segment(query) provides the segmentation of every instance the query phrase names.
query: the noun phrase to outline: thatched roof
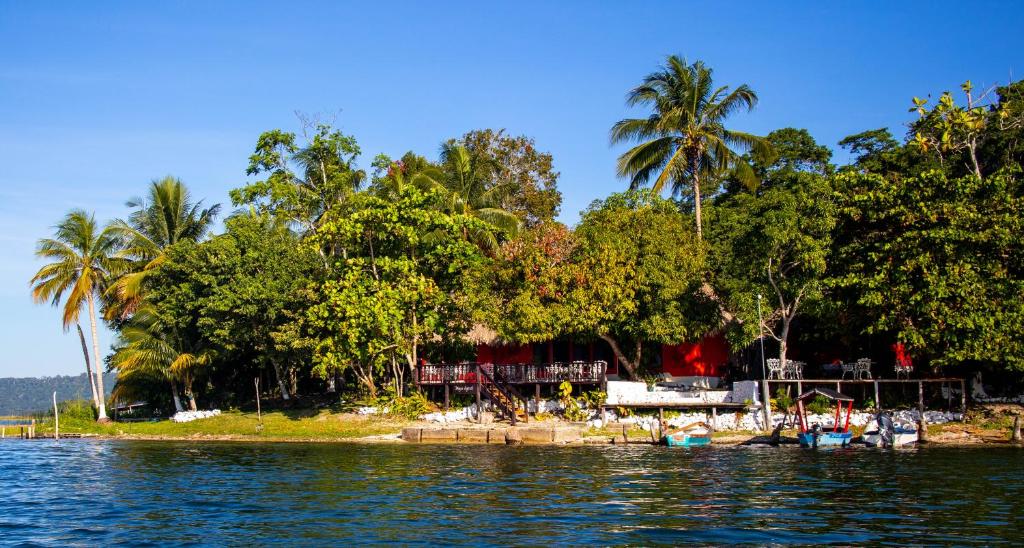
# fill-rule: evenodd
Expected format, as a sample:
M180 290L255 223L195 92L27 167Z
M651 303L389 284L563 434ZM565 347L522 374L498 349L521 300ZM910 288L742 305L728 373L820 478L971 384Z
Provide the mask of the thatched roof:
M501 344L497 332L490 328L480 323L476 323L466 335L465 338L470 342L477 345L490 345Z

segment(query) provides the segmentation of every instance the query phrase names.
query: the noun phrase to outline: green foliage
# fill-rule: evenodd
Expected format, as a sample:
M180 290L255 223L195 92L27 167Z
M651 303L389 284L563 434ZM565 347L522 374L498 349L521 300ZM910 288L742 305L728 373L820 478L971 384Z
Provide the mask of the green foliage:
M254 152L250 157L246 175L266 175L266 179L251 183L229 192L234 205L251 205L258 210L298 224L306 232L316 229L322 215L330 208L343 201L362 186L366 177L365 172L356 168L355 161L361 152L355 138L325 124L306 123L306 128L312 135L305 145L297 144L295 134L276 130L264 132L258 139Z
M785 389L780 387L776 392L773 404L774 407L784 410L790 409L794 402L793 398L789 395Z
M377 379L388 370L401 382L404 369L414 364L419 346L424 341L453 332L465 332L468 322L464 275L481 261L479 249L462 238L466 231L479 228L483 222L470 216L446 213L436 206L439 195L433 192L425 194L410 186L402 190L397 198L387 200L367 195L354 196L355 212L340 208L329 210L313 243L320 246L345 249L348 256L335 261L326 278L317 289L318 301L306 313L306 322L316 343L313 349L314 372L325 377L333 372L350 370L372 396L377 390Z
M607 393L597 389L596 389L583 393L581 398L583 403L588 409L599 410L604 405L607 400Z
M543 224L506 243L490 267L477 277L481 301L479 318L508 340L530 342L547 340L568 334L596 336L619 345L627 341L678 342L703 335L712 319L706 303L696 296L704 268L705 250L674 203L642 191L615 195L590 205L574 233L559 224ZM635 376L641 363L640 346L623 366Z
M828 414L834 412L836 406L835 402L823 396L819 395L812 401L806 404L805 408L808 413L815 414Z
M423 415L436 409L435 405L429 401L422 392L413 392L406 396L399 396L393 385L389 385L384 393L376 399L374 403L377 408L385 412L388 416L413 420L417 420Z
M757 295L763 295L765 330L782 343L787 342L792 319L823 297L837 212L831 187L827 178L814 173L788 173L779 184L770 186L758 195L740 192L717 203L708 216L713 220L709 230L715 286L728 308L742 321L731 325L729 336L736 346L745 346L759 336Z
M60 415L60 420L92 421L96 419L96 411L91 401L84 399L75 399L73 400L66 400L59 403L58 408Z
M867 326L870 333L891 331L917 355L928 355L936 367L970 362L1024 370L1024 347L1019 335L1024 326L1024 302L1019 298L1024 292L1024 256L1020 243L1024 237L1024 191L1018 170L1008 170L982 180L971 176L952 179L937 171L897 180L871 175L845 175L840 178L842 220L852 237L837 251L843 262L834 283L851 294L874 320Z
M648 75L641 84L629 93L627 101L628 106L649 105L654 110L649 117L621 120L611 128L612 143L642 141L619 157L617 168L618 176L630 178L632 190L653 180L652 191L657 194L668 186L674 195L683 195L693 200L698 240L702 232L701 205L702 194L716 191L711 184L728 174L750 186L756 186L756 177L742 153L750 150L761 156L769 155L769 149L763 139L748 133L726 129L725 120L740 109L753 110L758 96L745 84L731 90L728 86L717 87L712 84L712 70L700 61L691 64L672 54L661 69Z

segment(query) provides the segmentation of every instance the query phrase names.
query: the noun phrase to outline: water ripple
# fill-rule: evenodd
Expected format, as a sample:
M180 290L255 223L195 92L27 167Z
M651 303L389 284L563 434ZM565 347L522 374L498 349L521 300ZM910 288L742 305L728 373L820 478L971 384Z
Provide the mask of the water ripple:
M200 443L64 440L60 442L9 440L0 443L0 543L30 545L328 545L384 543L482 545L533 544L847 544L1021 544L1024 476L1019 449L931 449L890 452L863 450L822 452L764 448L712 448L690 451L651 447L547 447Z

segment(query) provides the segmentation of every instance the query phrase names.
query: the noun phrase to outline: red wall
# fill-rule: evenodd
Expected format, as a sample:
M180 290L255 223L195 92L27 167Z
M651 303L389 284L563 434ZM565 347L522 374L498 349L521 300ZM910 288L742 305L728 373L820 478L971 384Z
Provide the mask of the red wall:
M674 376L723 376L729 357L729 347L723 336L708 336L697 343L688 343L677 345L662 345L662 370Z
M477 345L477 363L500 363L504 364L533 363L533 351L531 345L512 345L492 346L482 345Z

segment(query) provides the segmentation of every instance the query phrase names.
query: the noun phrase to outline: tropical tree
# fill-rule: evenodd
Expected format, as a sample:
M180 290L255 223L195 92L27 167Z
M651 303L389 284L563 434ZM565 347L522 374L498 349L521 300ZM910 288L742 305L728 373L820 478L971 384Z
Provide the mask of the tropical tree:
M712 80L712 70L699 61L690 64L674 54L668 57L662 69L648 75L640 85L629 92L626 103L630 106L651 106L652 112L647 118L630 118L619 121L611 128L611 143L642 141L619 157L617 171L619 176L630 178L631 188L635 189L653 180L652 189L657 194L667 187L676 195L688 192L693 202L698 240L702 238L702 191L702 186L729 172L750 186L756 184L756 178L743 156L743 152L752 151L758 154L768 154L768 148L761 138L748 133L727 129L724 122L739 110L752 110L757 101L757 94L745 84L731 90L728 86L715 87Z
M443 172L435 165L425 158L410 151L405 154L398 160L393 160L385 154L381 154L376 157L372 165L375 170L371 188L379 197L392 198L397 197L407 188L414 187L424 191L444 188L441 182L444 177Z
M480 249L462 236L486 229L483 222L471 216L445 213L440 206L438 193L423 193L414 188L405 188L394 199L384 199L366 194L359 196L357 209L351 215L342 207L329 211L317 236L317 245L340 246L351 251L347 259L336 261L328 275L316 290L321 300L308 309L306 322L316 343L313 353L314 371L324 378L349 370L371 396L376 395L382 377L393 379L396 393L401 396L405 373L416 365L423 342L456 338L468 329L468 315L461 303L467 301L463 280L466 273L476 268L480 258Z
M119 370L118 385L130 384L135 377L157 377L169 382L176 411L184 411L179 396L179 382L184 389L190 411L197 410L193 386L197 368L210 363L211 355L209 351L190 352L185 350L186 342L174 329L163 321L154 306L146 304L138 308L128 323L121 328L120 343L112 357L112 365Z
M325 124L316 124L314 128L307 125L307 143L303 146L298 143L295 134L278 130L267 131L259 136L246 173L250 175L266 174L267 178L230 191L230 196L234 205L252 205L262 212L268 212L295 223L303 233L313 233L318 226L321 216L335 204L361 189L367 174L354 165L361 151L354 137L343 133Z
M220 208L219 204L203 209L201 201L193 202L186 186L179 179L170 176L150 182L149 193L146 198L134 198L126 203L133 210L126 221L118 219L110 226L118 236L123 239L124 247L118 255L130 260L128 264L130 270L124 273L113 282L107 292L109 302L106 314L108 319L125 318L138 307L143 295L144 281L166 261L166 251L177 242L187 240L198 241L206 235Z
M739 347L746 346L764 331L779 343L779 358L784 364L794 319L823 298L826 287L826 273L836 220L836 207L828 179L818 173L789 171L785 166L767 176L774 183L758 194L745 192L717 201L711 211L714 221L708 240L712 245L715 284L727 305L743 321L734 323L730 334ZM767 312L763 326L758 324L756 295L764 295Z
M534 140L526 135L512 136L502 130L485 129L469 131L457 141L466 148L475 164L480 167L485 180L484 187L494 195L496 206L517 216L524 226L530 227L553 220L559 212L562 198L557 186L559 174L554 168L552 155L538 149Z
M476 224L474 229L471 225L464 225L464 237L476 244L486 252L493 253L497 250L501 234L512 236L518 232L522 223L516 215L501 208L498 202L500 187L487 188L487 169L479 158L475 157L465 145L455 141L448 141L442 145L440 163L443 174L442 205L448 214L474 217L484 222Z
M38 303L50 302L56 307L64 300L62 323L65 331L77 322L83 307L87 307L92 337L93 361L96 365L97 414L100 421L108 420L105 407L105 396L98 337L97 316L97 303L110 281L111 273L122 269L121 261L116 258L120 243L115 231L109 227L101 229L96 223L94 215L81 210L73 210L55 227L54 238L39 239L35 256L51 262L42 267L31 279L33 299Z
M645 192L632 191L592 203L574 233L558 223L548 223L534 227L502 245L494 261L478 274L479 292L478 319L495 329L504 339L522 343L538 342L568 335L599 338L608 343L626 372L635 379L643 372L645 342L674 343L697 339L710 329L715 310L698 292L705 266L705 247L688 227L689 220L680 213L676 204Z

